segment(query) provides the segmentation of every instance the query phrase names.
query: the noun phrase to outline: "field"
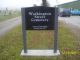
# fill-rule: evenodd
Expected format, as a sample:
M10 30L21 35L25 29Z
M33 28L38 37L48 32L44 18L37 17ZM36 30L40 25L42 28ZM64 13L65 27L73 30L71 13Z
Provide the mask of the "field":
M27 56L29 57L24 57L20 55L22 48L23 50L22 36L22 32L21 25L18 26L14 28L4 36L0 37L0 60L80 60L80 50L76 49L80 46L77 45L78 42L77 41L76 42L77 38L72 32L71 33L69 29L64 26L62 22L59 23L59 27L58 42L59 48L61 55L56 57L31 57ZM55 33L51 30L47 31L48 30L42 31L37 31L33 30L35 31L28 31L27 34L28 34L27 37L28 41L27 42L28 49L52 49L53 47L53 33Z
M10 13L6 12L6 15L4 12L0 12L0 22L2 22L9 19L14 18L18 16L20 16L20 12L18 11L14 11L16 12Z

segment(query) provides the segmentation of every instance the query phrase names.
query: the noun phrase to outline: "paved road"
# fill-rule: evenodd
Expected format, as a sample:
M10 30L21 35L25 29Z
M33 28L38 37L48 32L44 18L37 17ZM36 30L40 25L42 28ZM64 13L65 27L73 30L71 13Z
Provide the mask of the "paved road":
M15 17L17 18L10 19L0 23L0 36L4 35L4 34L17 25L21 23L21 18L19 17Z
M59 20L64 21L64 22L75 26L80 28L80 16L73 16L69 17L59 17Z

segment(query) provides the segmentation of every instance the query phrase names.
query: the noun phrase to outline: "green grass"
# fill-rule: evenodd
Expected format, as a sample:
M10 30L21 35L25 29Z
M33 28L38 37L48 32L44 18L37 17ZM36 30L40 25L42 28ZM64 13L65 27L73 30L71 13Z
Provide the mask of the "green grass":
M2 22L9 19L14 18L20 16L20 14L18 13L14 14L8 15L3 16L5 15L0 15L0 22Z
M71 33L69 29L64 27L64 26L61 22L59 25L59 36L58 34L59 38L58 37L59 41L59 43L58 41L60 51L61 53L61 55L57 57L24 57L20 55L21 51L23 48L22 37L22 33L21 26L16 26L18 27L14 28L10 31L4 36L0 37L0 60L80 60L80 57L77 55L71 55L63 54L63 51L67 51L64 49L73 49L77 48L76 44L77 44L75 35L72 33ZM50 30L48 31L37 31L33 30L35 31L29 31L27 32L28 36L28 38L26 39L28 39L27 43L28 49L48 49L53 48L53 34L54 32Z

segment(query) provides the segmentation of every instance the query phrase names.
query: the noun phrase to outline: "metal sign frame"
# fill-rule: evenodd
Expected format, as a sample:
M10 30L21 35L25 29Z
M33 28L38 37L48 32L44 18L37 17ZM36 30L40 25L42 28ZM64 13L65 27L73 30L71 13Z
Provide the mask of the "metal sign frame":
M27 29L25 28L26 26L25 21L26 23L25 19L26 20L24 16L25 16L25 11L24 13L25 9L22 8L21 10L22 16L22 30L23 36L22 34L23 38L23 50L24 51L20 54L23 55L27 54L28 53L27 50L28 50L27 47L27 34L26 33ZM58 55L61 55L59 54L61 53L57 52L58 48L58 9L59 8L55 7L55 19L54 23L55 21L54 28L54 36L53 34L54 38L54 42L53 47L54 45L53 49L53 52L54 54L59 53ZM25 53L23 54L22 53L23 53Z

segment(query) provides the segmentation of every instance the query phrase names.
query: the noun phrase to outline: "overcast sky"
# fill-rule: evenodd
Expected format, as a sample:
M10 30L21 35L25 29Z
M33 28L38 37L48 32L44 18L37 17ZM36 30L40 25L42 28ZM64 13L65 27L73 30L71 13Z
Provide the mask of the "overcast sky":
M39 6L40 5L42 0L0 0L0 8L6 7L9 8L16 8L19 7L17 8L25 7L29 7L34 5L32 4L37 4ZM68 2L74 1L76 0L57 0L58 4L60 4ZM50 6L54 6L56 4L56 0L46 0L49 2Z

